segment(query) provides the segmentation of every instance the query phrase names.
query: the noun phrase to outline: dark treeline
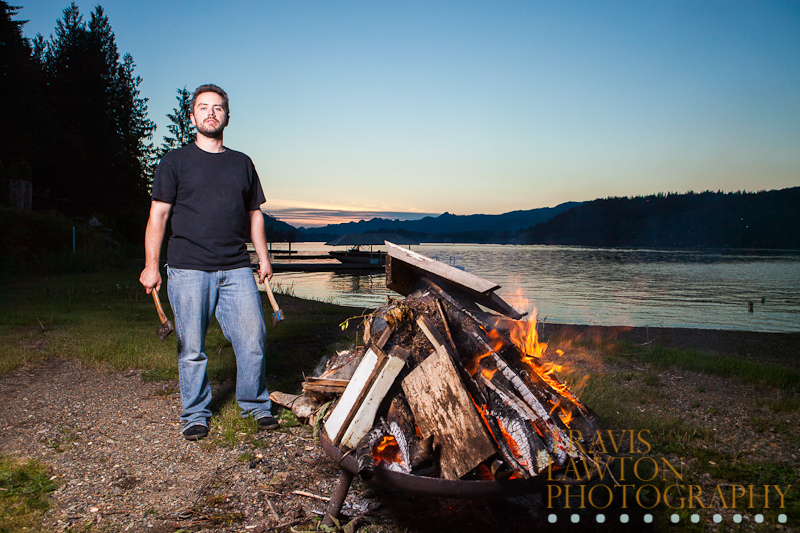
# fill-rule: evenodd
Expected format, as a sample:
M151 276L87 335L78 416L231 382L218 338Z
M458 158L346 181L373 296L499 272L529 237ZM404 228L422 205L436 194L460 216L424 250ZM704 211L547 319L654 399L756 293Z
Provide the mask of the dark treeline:
M265 226L265 230L267 241L272 242L297 242L297 238L298 230L292 226L275 218L268 214L264 213Z
M56 211L72 217L97 217L103 224L129 240L141 238L149 207L148 174L155 152L150 142L156 125L147 118L147 99L141 97L138 89L141 79L134 74L134 61L130 54L120 55L110 23L98 5L86 21L74 3L66 8L49 39L38 34L32 41L23 37L24 20L18 20L20 9L0 0L0 99L5 105L4 127L0 129L0 164L3 178L32 181L33 187L33 210Z
M711 192L676 194L661 194L645 197L600 199L584 203L526 231L524 241L530 244L582 245L604 247L694 248L698 247L733 248L800 249L800 186L788 189L753 193L737 192L733 193Z

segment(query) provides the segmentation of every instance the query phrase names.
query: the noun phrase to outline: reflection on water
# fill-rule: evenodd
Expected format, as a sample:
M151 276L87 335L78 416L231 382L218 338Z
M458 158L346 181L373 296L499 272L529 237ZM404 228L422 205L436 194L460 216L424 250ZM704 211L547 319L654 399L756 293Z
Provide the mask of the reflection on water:
M276 273L273 278L273 288L277 282L279 287L290 290L294 295L303 298L316 299L354 307L375 308L385 302L388 296L398 296L398 294L387 289L385 285L385 276L382 271L376 274L348 274L329 272L296 272Z
M603 249L557 246L455 245L423 244L412 249L446 263L452 263L502 286L497 293L524 309L538 308L539 317L550 322L585 324L710 328L761 331L800 331L800 253L765 251L717 251L709 252ZM360 275L332 273L279 273L273 278L282 285L291 287L297 296L333 301L343 305L375 307L396 294L386 288L383 273ZM303 254L323 253L330 249L319 243L294 243L293 248ZM750 301L754 312L749 312Z

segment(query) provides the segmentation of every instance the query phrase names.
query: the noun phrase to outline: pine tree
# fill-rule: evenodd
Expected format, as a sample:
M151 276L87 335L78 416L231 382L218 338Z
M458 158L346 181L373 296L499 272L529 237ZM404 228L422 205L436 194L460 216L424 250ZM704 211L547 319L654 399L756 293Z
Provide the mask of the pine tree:
M163 146L169 145L171 149L186 146L195 142L196 138L195 126L192 125L190 117L191 113L191 95L185 87L177 90L178 107L173 109L173 113L167 115L172 122L167 128L174 137L165 137Z
M172 136L165 136L161 145L156 152L156 158L155 165L169 151L194 143L196 139L195 127L191 123L190 115L191 95L185 86L181 89L176 89L177 95L178 106L174 108L172 113L166 114L172 123L166 127Z
M27 176L16 175L8 170L14 165L23 165L29 169L31 138L33 127L29 117L35 107L35 86L36 78L35 65L31 57L30 43L23 37L22 29L26 21L14 20L21 8L10 6L7 2L0 0L0 100L6 104L3 121L5 127L0 128L0 174L5 173L7 178L31 179Z
M57 22L54 35L46 41L38 35L34 42L32 56L41 63L46 91L45 108L53 124L46 128L40 143L36 173L39 177L43 208L56 208L69 214L85 216L104 215L107 221L116 219L120 226L127 225L133 235L139 231L130 225L142 223L141 212L147 213L147 167L153 151L150 141L156 125L147 118L147 99L140 97L139 87L142 79L135 75L133 58L127 53L121 60L112 28L101 6L97 6L86 24L76 5L72 3Z

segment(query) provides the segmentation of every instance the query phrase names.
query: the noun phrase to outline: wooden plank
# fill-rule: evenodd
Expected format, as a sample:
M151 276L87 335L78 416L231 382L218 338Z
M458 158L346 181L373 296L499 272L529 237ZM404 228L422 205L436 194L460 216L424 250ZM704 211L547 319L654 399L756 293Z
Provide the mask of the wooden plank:
M389 257L412 266L424 272L432 274L460 287L482 294L487 294L492 291L499 289L499 285L449 265L436 261L421 254L404 249L386 240L387 252ZM394 260L391 268L395 268Z
M477 299L478 303L488 308L518 321L529 313L518 309L512 305L504 301L501 297L494 293L490 293L485 299Z
M345 431L341 440L341 445L348 447L354 447L369 431L374 423L378 408L405 364L409 356L408 352L397 345L390 353L387 361L381 370L355 413L349 426Z
M445 311L441 300L437 298L436 301L436 306L444 326L447 337L453 354L459 353L455 344L449 323L448 317Z
M436 350L442 347L449 355L453 364L460 376L462 383L474 401L484 403L486 402L481 392L461 361L454 343L451 345L447 344L430 318L426 316L422 316L416 322Z
M315 392L326 394L341 394L345 391L350 380L339 379L317 378L309 377L301 384L304 391Z
M435 281L424 275L420 280L440 296L456 307L467 313L473 319L481 323L487 322L478 318L478 315L486 315L476 304L476 302L488 308L518 321L529 313L522 311L507 303L494 293L487 294L469 293L470 294L460 292L453 294L447 292Z
M307 377L305 380L306 383L313 384L331 386L337 386L342 387L342 391L347 386L350 380L344 379L321 378L317 377Z
M343 432L349 425L353 415L375 378L385 362L386 357L381 350L375 347L371 347L364 356L336 406L325 424L325 429L332 443L338 446Z
M323 397L332 395L341 394L346 390L346 386L333 386L321 385L313 383L308 383L304 382L302 385L303 392L304 391L314 394L315 392L318 397Z
M379 348L383 349L388 339L394 331L394 326L388 324L382 333L379 339L375 343Z
M437 350L427 358L403 380L402 386L417 424L424 438L433 435L435 444L440 452L440 465L442 478L452 480L458 479L473 469L484 460L494 454L496 449L474 405L462 385L457 372L444 346L440 346Z

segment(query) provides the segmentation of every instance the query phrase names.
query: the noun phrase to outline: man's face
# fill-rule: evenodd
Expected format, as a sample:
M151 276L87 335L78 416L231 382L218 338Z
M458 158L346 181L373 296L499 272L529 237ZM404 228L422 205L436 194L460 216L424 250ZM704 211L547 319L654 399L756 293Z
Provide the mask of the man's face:
M220 137L228 122L228 117L224 105L224 101L222 97L216 93L212 92L204 92L197 96L191 118L192 123L197 129L197 131L207 137L216 138Z

